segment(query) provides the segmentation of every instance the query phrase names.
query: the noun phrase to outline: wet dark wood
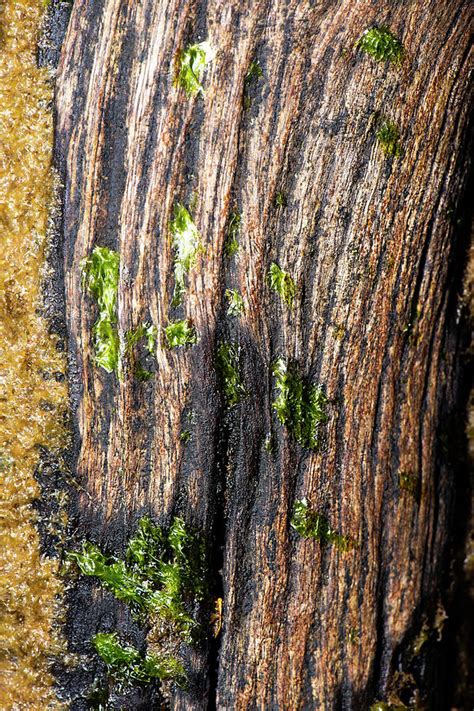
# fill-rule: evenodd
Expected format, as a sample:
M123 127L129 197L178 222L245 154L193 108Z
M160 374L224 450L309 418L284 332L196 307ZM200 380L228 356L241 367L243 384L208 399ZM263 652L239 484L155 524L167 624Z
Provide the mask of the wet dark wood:
M218 652L217 707L223 709L361 709L397 691L396 671L406 672L435 709L443 706L427 665L414 659L412 640L441 613L455 481L443 443L457 399L458 347L455 332L456 200L464 185L468 162L464 148L467 129L470 5L466 0L401 2L266 0L191 3L184 0L76 0L62 55L57 86L57 155L64 179L64 261L76 451L76 476L83 489L76 503L77 539L86 536L119 551L144 510L165 524L176 511L207 532L215 568L221 567L225 622ZM201 339L195 347L170 352L159 343L155 378L143 385L128 375L121 381L93 366L90 330L96 313L82 289L79 262L97 244L120 250L119 324L123 332L145 320L166 325L173 286L172 252L168 227L175 201L187 201L197 195L194 217L206 249L189 278L182 314L193 320ZM319 453L304 452L278 423L271 407L274 395L270 364L279 355L297 359L304 373L323 385L331 401L325 448ZM347 553L298 538L288 525L294 501L306 495L340 532L357 540L357 548ZM205 78L205 97L189 99L173 83L175 54L188 42L209 39L218 54ZM238 343L248 398L226 415L214 371L216 342L221 337ZM376 63L353 48L362 31L373 24L387 24L407 48L402 68ZM204 644L191 654L195 682L192 693L175 695L174 707L200 709L214 703L213 650ZM108 596L89 609L70 609L70 633L77 648L85 651L87 638L111 616ZM265 275L273 259L295 276L299 288L294 311L290 313L266 287ZM372 118L378 110L400 127L404 156L386 159L375 141ZM229 261L223 249L229 215L237 207L242 214L239 256ZM245 301L245 315L237 320L226 316L225 288L238 288ZM250 109L243 108L244 76L254 58L262 65L263 77L249 87ZM185 407L197 413L191 441L184 446L179 437ZM400 472L415 476L419 484L418 498L399 487ZM273 454L262 447L269 431L276 441ZM279 190L288 198L286 208L274 205ZM83 606L90 600L90 586L81 593ZM117 624L130 624L118 608Z

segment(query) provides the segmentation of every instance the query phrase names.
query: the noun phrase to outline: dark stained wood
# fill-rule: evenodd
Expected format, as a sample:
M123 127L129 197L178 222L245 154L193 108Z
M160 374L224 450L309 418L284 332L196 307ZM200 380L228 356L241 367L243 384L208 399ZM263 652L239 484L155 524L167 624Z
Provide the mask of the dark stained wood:
M440 614L455 485L452 466L442 450L447 425L457 402L458 346L454 329L455 210L469 168L465 145L469 100L470 3L465 0L304 2L296 0L191 3L184 0L76 0L62 54L57 85L57 153L65 184L64 233L67 315L76 442L76 476L83 489L76 503L77 539L86 536L119 551L144 510L165 524L176 511L207 532L213 555L215 593L219 592L218 568L222 567L224 625L218 653L217 696L214 702L213 649L205 643L190 656L195 676L191 692L175 695L174 708L201 709L215 702L220 709L364 709L397 689L396 671L408 673L433 709L444 707L427 665L412 658L413 639ZM173 276L169 226L174 202L188 200L197 195L194 217L206 249L189 279L182 313L193 320L200 335L198 346L169 352L159 343L155 379L143 385L128 375L121 381L93 366L90 330L96 313L81 287L80 260L99 244L120 250L119 323L123 332L147 319L164 326L170 313ZM304 373L323 385L331 401L325 448L319 453L304 452L278 423L271 407L274 395L270 364L279 355L297 359ZM358 541L350 553L299 538L288 525L294 501L306 495L338 531ZM175 57L186 42L208 39L218 52L205 78L205 97L189 99L173 83ZM216 342L220 337L239 343L248 399L226 414L214 370ZM110 620L110 597L91 600L91 586L84 586L70 612L70 634L78 651L86 651L88 637ZM387 24L404 43L408 55L401 68L376 63L353 48L362 31L373 24ZM294 311L290 313L267 287L264 277L273 259L295 276L299 289ZM400 126L403 157L386 159L375 140L372 116L378 110ZM229 215L236 206L242 214L239 257L229 261L223 249ZM245 301L245 315L238 320L226 316L225 288L238 288ZM251 107L243 109L244 78L252 59L259 59L264 76L249 87ZM185 446L178 440L185 407L196 411L192 440ZM416 476L421 487L418 499L399 488L400 471ZM115 623L134 630L123 609L116 607ZM262 447L269 431L276 440L273 454ZM279 190L287 197L287 207L274 206Z

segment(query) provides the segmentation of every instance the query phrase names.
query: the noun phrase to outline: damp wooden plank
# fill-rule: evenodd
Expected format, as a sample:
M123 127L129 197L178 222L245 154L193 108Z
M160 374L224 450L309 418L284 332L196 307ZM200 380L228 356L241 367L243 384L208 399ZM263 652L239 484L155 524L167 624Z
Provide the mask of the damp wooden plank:
M64 267L75 446L75 475L81 487L75 505L77 538L87 537L118 551L144 511L166 524L176 511L206 533L213 556L215 594L224 593L224 627L218 646L204 643L188 655L193 671L193 691L176 693L174 708L272 709L363 708L395 692L397 670L412 674L421 695L437 694L429 664L415 664L409 647L427 615L431 625L442 600L455 485L452 463L444 447L449 418L458 400L459 347L455 327L456 270L461 249L455 231L457 203L467 175L466 135L469 99L469 2L300 2L295 0L227 2L76 0L61 58L56 94L58 163L64 182ZM153 380L141 384L127 371L122 380L94 366L91 333L95 306L81 286L80 262L98 244L119 250L121 261L118 316L122 332L148 320L162 328L174 315L191 319L201 337L194 347L170 351L159 341ZM323 386L330 401L324 448L318 452L305 451L278 422L271 405L276 393L270 365L279 355L297 361L304 375ZM174 279L169 224L177 201L190 205L205 249L189 276L182 310L170 310ZM289 525L294 501L306 496L339 532L358 542L350 552L299 538ZM70 610L69 632L79 650L111 614L123 629L134 629L126 613L100 596L91 607L91 586L79 590L80 604ZM207 39L218 52L204 78L205 95L189 99L174 82L176 54L188 43ZM237 344L248 397L227 412L215 373L216 348L220 339ZM405 45L406 57L401 66L375 62L354 48L363 30L373 25L386 24ZM273 260L292 274L298 287L294 308L290 311L268 287L265 277ZM403 155L385 157L374 131L383 114L399 127ZM224 245L232 212L241 213L238 256L227 258ZM246 310L240 318L228 317L225 289L238 289ZM416 497L399 486L402 474L416 479ZM252 60L261 64L262 78L244 82ZM190 442L179 440L190 410L194 412ZM270 453L263 445L269 434L274 444Z

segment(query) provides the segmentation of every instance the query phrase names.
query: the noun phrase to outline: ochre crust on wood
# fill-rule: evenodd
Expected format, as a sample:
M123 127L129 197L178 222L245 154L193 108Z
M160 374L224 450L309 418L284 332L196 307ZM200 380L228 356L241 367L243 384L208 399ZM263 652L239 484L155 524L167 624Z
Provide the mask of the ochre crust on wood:
M433 617L445 551L454 483L448 461L439 455L443 421L455 401L455 343L449 327L450 265L454 258L452 207L465 178L467 163L462 147L468 119L469 2L301 2L297 0L191 3L180 0L75 2L64 47L57 86L57 149L65 180L64 222L67 311L72 368L77 370L75 409L78 478L81 484L79 536L123 543L143 510L165 523L176 509L207 532L216 551L223 545L224 619L217 676L217 706L224 709L358 709L388 696L411 639L422 629L422 611ZM95 314L91 299L81 290L80 260L99 244L120 250L119 325L124 331L148 319L163 327L168 320L173 284L173 255L168 227L175 201L188 202L197 195L193 217L206 248L189 278L182 314L194 322L201 339L192 349L169 351L159 342L155 379L144 385L94 368L90 333ZM323 385L331 402L324 451L309 453L297 446L272 413L273 383L269 366L278 355L297 359L303 372ZM346 553L298 537L289 525L293 503L305 495L341 534L355 538L358 547ZM204 78L205 98L188 99L173 83L175 57L186 42L208 39L218 52ZM216 342L221 337L239 344L248 399L225 416L214 369ZM376 62L354 49L357 38L371 24L386 24L405 44L406 58L401 67ZM400 128L403 157L386 159L375 140L374 111L387 116ZM299 288L292 312L268 288L265 277L272 260L291 273ZM204 708L207 702L208 652L203 648L192 661L202 685L191 695L176 695L176 708ZM242 215L239 257L227 260L224 253L227 223L236 206ZM237 288L245 301L245 314L237 319L226 316L225 288ZM191 440L185 447L179 438L185 405L197 413ZM244 109L244 77L254 58L262 65L263 77L248 85L249 107ZM420 496L414 497L398 485L401 472L416 477ZM273 453L262 446L269 431L276 441ZM97 626L109 602L91 611ZM279 191L287 197L287 207L274 205ZM422 672L415 681L426 691Z

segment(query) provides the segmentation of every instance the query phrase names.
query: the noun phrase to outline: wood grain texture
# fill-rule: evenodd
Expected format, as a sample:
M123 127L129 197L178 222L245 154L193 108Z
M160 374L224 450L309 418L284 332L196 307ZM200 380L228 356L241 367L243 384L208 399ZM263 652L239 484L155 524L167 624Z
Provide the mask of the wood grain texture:
M410 643L439 608L455 486L452 467L440 444L457 400L457 346L453 308L456 249L452 213L469 169L464 144L468 121L471 10L465 0L387 2L274 0L189 2L185 0L76 0L61 58L57 87L57 156L64 178L64 261L76 444L76 475L83 489L77 500L77 532L119 551L144 510L165 524L176 511L207 532L215 566L221 568L224 618L217 670L208 644L188 653L195 686L173 698L174 708L269 709L362 709L391 692L396 671L410 672L433 708L438 708L427 664L408 663ZM90 332L95 316L93 304L81 287L80 260L99 244L120 250L119 324L123 332L145 320L166 325L173 286L173 256L168 228L174 202L187 200L197 195L194 219L206 247L189 279L182 313L194 322L201 340L191 349L171 351L158 344L155 379L143 385L127 374L122 381L94 367ZM324 386L331 401L325 448L319 453L304 452L278 423L270 405L275 395L270 363L279 355L296 359L304 373ZM338 531L355 539L359 546L347 553L299 538L288 524L294 501L306 495ZM112 618L138 636L122 607L112 608L108 596L90 606L91 586L81 585L68 628L76 649L84 651L91 634ZM175 55L187 42L208 39L218 52L205 77L205 98L188 99L173 83ZM238 343L248 398L226 413L214 369L217 339ZM376 63L353 48L362 31L373 24L387 24L404 43L408 55L401 68ZM401 129L403 157L388 160L378 148L371 119L376 110L388 115ZM286 309L264 283L268 267L274 259L297 279L298 294L293 312ZM223 248L230 212L237 206L242 215L238 259L226 259ZM245 302L245 315L237 320L226 316L225 288L238 288ZM259 59L264 76L249 87L250 109L243 109L244 78L252 59ZM197 412L192 440L185 446L178 440L185 407ZM420 488L418 500L399 488L399 472L416 475ZM276 439L273 454L262 447L268 432ZM274 205L278 190L287 196L287 207Z

